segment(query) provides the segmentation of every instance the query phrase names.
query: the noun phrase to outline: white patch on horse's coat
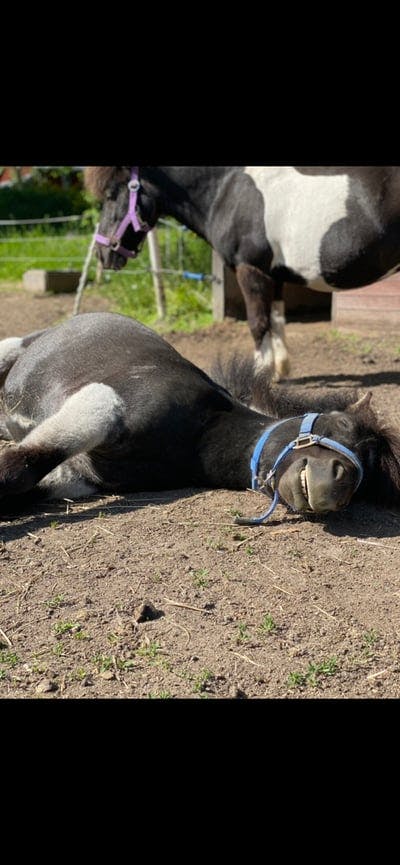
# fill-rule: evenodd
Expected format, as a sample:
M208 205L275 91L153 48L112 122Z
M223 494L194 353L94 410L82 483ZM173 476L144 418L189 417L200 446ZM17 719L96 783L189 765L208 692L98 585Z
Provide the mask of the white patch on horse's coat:
M349 178L347 174L327 175L303 175L293 167L280 166L276 167L246 167L245 171L253 180L264 199L264 220L267 239L273 251L271 270L275 267L283 265L290 268L305 279L309 287L319 290L333 290L325 282L321 274L320 257L321 242L329 229L335 222L347 216L346 202L349 191Z
M53 449L59 449L69 456L91 450L103 442L124 413L124 403L113 388L101 383L92 383L85 386L68 398L57 413L48 418L32 431L24 440L24 446L42 447L47 451Z
M273 301L271 307L271 327L272 347L274 358L274 365L276 374L280 378L289 374L290 368L289 358L285 340L285 326L284 301Z
M14 364L21 352L22 338L14 337L16 338L11 337L0 341L0 373L6 372Z
M263 338L259 348L254 352L254 361L255 371L258 372L266 368L270 370L274 370L274 359L272 343L272 339L269 333L266 333Z
M258 372L264 369L268 369L274 373L273 380L280 380L281 377L288 375L290 368L289 358L285 340L285 326L284 301L273 301L271 307L271 333L266 333L263 338L259 348L255 351L254 358L255 371Z
M68 460L58 466L53 470L40 482L39 487L46 490L46 494L48 498L62 498L64 497L73 499L80 498L91 495L99 491L99 487L82 477L79 471L74 465L73 461Z

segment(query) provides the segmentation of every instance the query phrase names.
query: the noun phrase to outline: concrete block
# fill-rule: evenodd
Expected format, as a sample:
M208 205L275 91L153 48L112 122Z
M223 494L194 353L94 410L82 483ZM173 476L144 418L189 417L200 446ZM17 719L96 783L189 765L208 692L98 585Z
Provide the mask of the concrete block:
M81 277L81 272L77 271L52 271L37 269L33 269L26 271L23 275L23 285L25 289L36 295L43 295L47 293L71 293L76 291Z

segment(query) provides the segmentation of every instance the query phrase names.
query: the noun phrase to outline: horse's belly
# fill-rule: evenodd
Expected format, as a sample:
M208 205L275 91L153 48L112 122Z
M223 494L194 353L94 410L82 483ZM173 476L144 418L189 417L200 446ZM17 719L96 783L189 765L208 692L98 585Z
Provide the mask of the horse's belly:
M321 243L332 225L348 215L346 205L349 195L349 177L345 174L319 175L302 175L293 167L248 167L244 170L253 180L264 199L264 218L266 235L273 252L273 257L270 269L272 274L274 269L285 267L302 277L310 287L319 290L332 291L332 286L324 279L321 257ZM340 266L340 250L338 250L338 266Z

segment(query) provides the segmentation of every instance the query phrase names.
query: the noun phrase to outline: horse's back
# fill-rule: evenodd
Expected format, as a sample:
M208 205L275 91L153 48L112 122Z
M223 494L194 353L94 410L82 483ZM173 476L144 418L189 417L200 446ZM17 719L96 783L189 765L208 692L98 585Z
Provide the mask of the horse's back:
M3 396L7 412L34 418L36 423L57 411L69 396L92 382L101 382L110 386L130 405L138 402L142 405L152 405L175 390L188 390L195 399L197 391L218 389L204 373L178 354L164 339L144 325L129 317L111 313L89 313L81 315L45 332L27 347L11 368L4 385Z

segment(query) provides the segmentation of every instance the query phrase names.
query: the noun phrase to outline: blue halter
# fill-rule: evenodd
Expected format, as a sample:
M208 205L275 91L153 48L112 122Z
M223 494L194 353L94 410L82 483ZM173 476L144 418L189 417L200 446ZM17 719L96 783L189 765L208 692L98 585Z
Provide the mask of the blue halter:
M298 437L285 446L279 454L265 479L259 484L258 470L260 458L264 447L274 429L294 418L286 418L275 423L266 429L256 444L250 462L250 467L252 475L252 489L256 491L268 485L273 489L271 482L279 465L291 451L318 444L340 453L350 460L357 470L358 476L355 491L363 479L363 467L357 455L339 442L312 433L313 424L320 415L316 413L308 413L302 416ZM276 488L270 507L261 517L247 518L236 518L234 523L244 525L260 525L272 514L279 500L279 492Z

